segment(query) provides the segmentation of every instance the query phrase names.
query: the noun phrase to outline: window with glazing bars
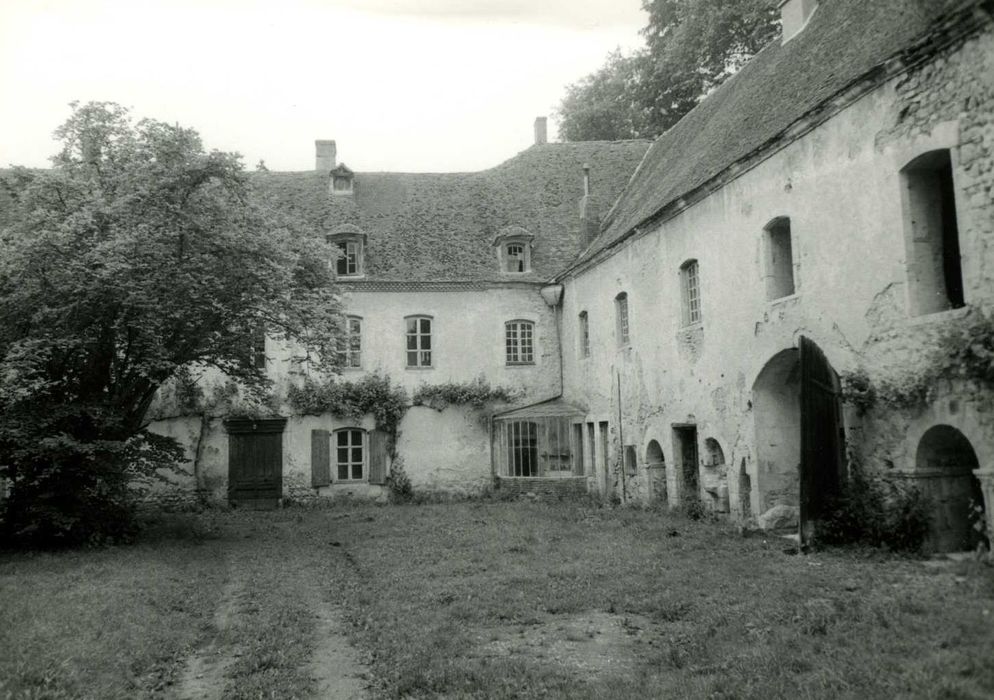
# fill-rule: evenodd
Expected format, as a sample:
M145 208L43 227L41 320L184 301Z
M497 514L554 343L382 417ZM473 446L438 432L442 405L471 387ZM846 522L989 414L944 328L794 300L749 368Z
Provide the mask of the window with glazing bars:
M581 357L590 357L590 345L589 326L588 313L584 311L579 314L579 329L580 351Z
M538 429L536 423L528 421L511 421L506 426L508 470L509 477L538 476Z
M406 323L407 367L432 367L432 319L428 317L408 317Z
M339 241L337 245L340 251L340 255L336 262L336 273L340 276L352 276L361 274L360 255L360 243L357 241Z
M527 321L512 321L505 324L506 350L506 363L509 365L534 364L534 323Z
M357 429L344 429L336 432L336 451L337 479L341 481L357 481L363 479L364 454L364 431Z
M349 316L346 320L344 337L340 339L338 344L339 360L340 364L346 368L361 368L362 326L362 321L361 317L353 316Z
M512 243L507 245L505 249L505 270L508 272L523 272L527 271L527 266L526 255L524 245L516 243Z
M630 339L628 307L628 300L627 293L623 292L616 296L617 327L618 339L619 344L624 345L628 343Z
M692 260L683 265L681 269L681 275L683 283L684 311L684 324L688 325L700 322L702 318L699 283L699 268L698 261Z

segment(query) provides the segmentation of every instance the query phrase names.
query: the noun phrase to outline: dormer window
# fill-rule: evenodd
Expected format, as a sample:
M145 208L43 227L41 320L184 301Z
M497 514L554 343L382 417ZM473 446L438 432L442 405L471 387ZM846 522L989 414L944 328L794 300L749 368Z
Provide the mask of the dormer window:
M352 195L354 191L353 187L354 181L354 172L343 164L339 165L330 172L331 180L331 193L334 195Z
M365 236L358 227L352 224L344 224L336 228L327 238L328 242L337 248L338 255L333 264L337 277L355 277L364 275L364 252Z
M505 274L518 274L531 272L531 252L534 236L524 228L512 226L504 229L495 237L492 245L496 248L501 272Z

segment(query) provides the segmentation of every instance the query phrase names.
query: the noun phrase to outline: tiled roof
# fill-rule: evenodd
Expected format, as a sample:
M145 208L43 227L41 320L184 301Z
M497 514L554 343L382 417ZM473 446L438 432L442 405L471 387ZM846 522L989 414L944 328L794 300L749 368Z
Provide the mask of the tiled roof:
M655 141L631 181L603 222L602 231L578 262L585 261L629 233L765 145L777 141L791 125L865 75L916 43L945 12L981 4L981 0L822 0L804 30L784 45L778 37L685 117Z
M650 145L646 140L611 142L558 143L533 146L494 168L474 173L355 173L353 195L329 195L328 175L315 172L252 174L260 189L273 197L277 205L300 216L319 233L330 233L343 224L354 224L367 236L364 277L368 280L436 281L441 280L547 280L572 262L581 249L578 208L583 192L583 163L591 164L591 189L605 202L614 202ZM534 235L531 273L501 276L493 243L497 235L508 226L520 226Z

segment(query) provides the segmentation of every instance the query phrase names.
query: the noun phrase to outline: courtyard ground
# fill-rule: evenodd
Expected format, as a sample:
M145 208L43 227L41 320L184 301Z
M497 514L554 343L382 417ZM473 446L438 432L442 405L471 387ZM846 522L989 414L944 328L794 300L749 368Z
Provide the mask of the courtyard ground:
M728 526L688 521L665 512L602 508L590 503L480 502L416 506L347 505L324 509L158 516L136 545L84 552L0 555L0 698L355 697L757 697L883 697L988 698L994 696L994 569L977 562L935 563L856 550L790 556L784 540L742 536Z

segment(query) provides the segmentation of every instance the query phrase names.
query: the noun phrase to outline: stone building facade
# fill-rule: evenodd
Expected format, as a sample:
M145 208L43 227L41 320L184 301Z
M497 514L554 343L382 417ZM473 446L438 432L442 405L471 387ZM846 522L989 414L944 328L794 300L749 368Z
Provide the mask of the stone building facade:
M517 491L583 488L627 502L699 503L732 518L778 528L817 518L825 496L845 481L854 464L896 483L913 483L933 498L933 547L951 550L972 545L970 503L994 505L994 398L988 375L972 374L963 354L994 312L994 14L989 0L785 0L782 35L656 142L547 144L539 121L535 146L491 171L471 174L355 173L337 162L334 142L318 141L315 172L260 175L260 187L341 249L338 270L347 313L359 322L361 360L343 378L379 371L413 392L422 384L485 380L523 392L517 404L479 419L472 410L412 408L404 418L397 447L417 489L474 491L496 482ZM285 493L375 493L367 478L313 487L315 431L376 430L370 418L353 427L332 416L289 417L283 443ZM296 370L282 349L269 346L271 374L292 383ZM218 424L211 469L222 489L229 456ZM432 358L422 368L417 353L427 350Z

